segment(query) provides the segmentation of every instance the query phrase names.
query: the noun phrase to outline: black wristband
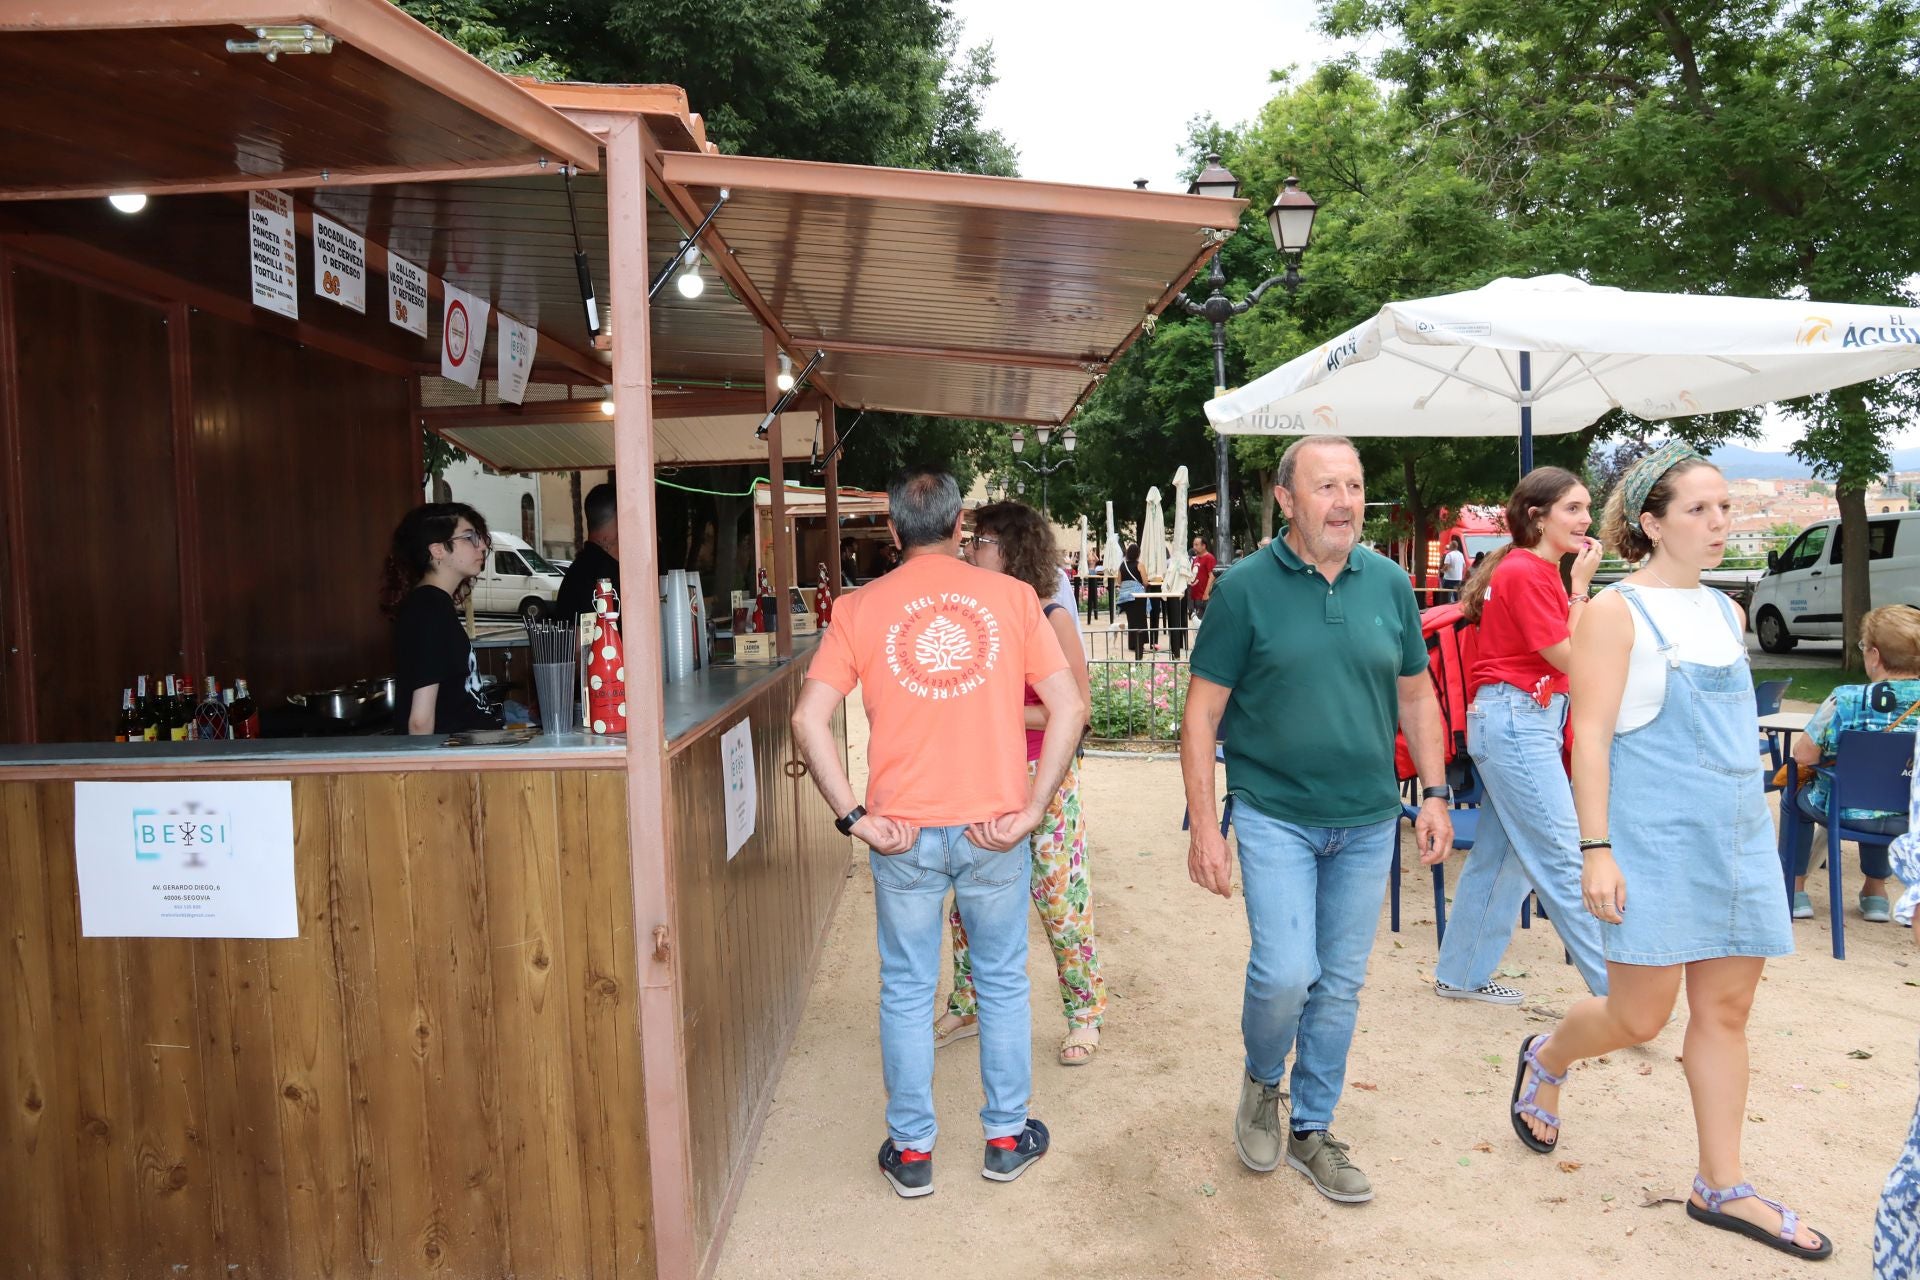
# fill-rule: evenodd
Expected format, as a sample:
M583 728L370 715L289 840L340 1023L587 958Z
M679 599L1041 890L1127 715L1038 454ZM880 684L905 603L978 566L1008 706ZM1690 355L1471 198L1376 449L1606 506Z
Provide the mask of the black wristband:
M861 819L866 816L866 811L863 806L857 805L845 815L836 819L834 824L836 828L842 835L851 836L854 828Z
M1422 800L1437 799L1451 804L1453 793L1451 786L1441 785L1424 788L1422 792Z
M1592 849L1602 848L1611 849L1612 845L1610 839L1583 839L1579 839L1579 847L1582 852Z

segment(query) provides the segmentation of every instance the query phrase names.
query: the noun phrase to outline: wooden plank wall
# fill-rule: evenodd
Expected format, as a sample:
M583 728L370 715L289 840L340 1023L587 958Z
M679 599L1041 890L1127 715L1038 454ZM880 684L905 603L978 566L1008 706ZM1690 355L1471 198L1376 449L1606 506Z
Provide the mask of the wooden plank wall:
M270 942L81 939L72 851L71 783L0 783L0 932L9 946L0 1006L0 1274L12 1280L265 1280L379 1277L651 1279L655 1273L623 775L615 771L307 775L293 782L301 937Z
M391 629L376 605L382 570L395 524L421 498L411 455L408 382L204 312L191 313L192 466L197 485L198 558L202 568L208 670L225 678L247 676L256 694L275 706L285 695L392 672Z
M804 661L792 663L743 713L751 718L758 805L757 830L731 862L726 857L720 736L739 719L731 718L684 746L677 742L669 763L669 790L675 808L672 830L697 1247L703 1257L714 1245L724 1206L750 1161L753 1123L772 1094L784 1052L802 1014L815 958L851 858L851 843L838 832L810 777L788 778L782 766L798 756L788 723L806 671ZM844 751L844 710L835 724Z
M14 312L16 384L9 388L18 407L21 524L28 545L16 548L6 585L24 594L32 645L7 659L28 672L41 740L112 739L120 690L137 672L186 671L169 382L169 337L165 312L15 263L7 262Z
M9 742L109 741L117 721L119 691L141 672L247 677L265 705L279 706L285 695L391 672L391 632L376 608L380 574L392 528L419 496L407 379L312 350L264 327L241 324L17 253L5 251L0 354L0 444L17 435L17 466L0 466L0 515L16 507L21 541L0 562L0 612L10 620L0 657L9 709L0 721Z

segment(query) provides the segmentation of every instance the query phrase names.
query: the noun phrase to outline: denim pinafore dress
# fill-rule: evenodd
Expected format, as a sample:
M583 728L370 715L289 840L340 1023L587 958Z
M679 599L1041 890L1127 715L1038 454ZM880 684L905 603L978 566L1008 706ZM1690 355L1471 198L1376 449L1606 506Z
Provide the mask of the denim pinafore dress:
M1601 924L1606 959L1613 963L1666 966L1731 956L1769 957L1790 954L1793 948L1788 903L1755 745L1759 734L1755 697L1742 637L1741 657L1730 665L1712 666L1681 660L1631 584L1615 586L1650 632L1666 665L1665 694L1658 715L1643 726L1615 734L1611 750L1610 837L1626 886L1626 908L1621 925ZM1720 592L1712 593L1731 629L1741 632L1731 604Z

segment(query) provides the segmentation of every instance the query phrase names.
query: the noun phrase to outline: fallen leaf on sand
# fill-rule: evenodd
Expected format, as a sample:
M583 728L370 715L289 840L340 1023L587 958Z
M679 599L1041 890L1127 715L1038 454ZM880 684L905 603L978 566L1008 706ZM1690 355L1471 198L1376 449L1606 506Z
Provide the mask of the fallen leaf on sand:
M1377 1083L1354 1081L1350 1083L1350 1087L1368 1092L1378 1091L1379 1087Z
M1563 1196L1544 1197L1542 1202L1549 1204L1564 1204L1568 1202L1568 1198Z
M1202 1183L1199 1189L1204 1196L1213 1197L1216 1193L1216 1189L1214 1185L1210 1183Z
M1651 1064L1647 1064L1642 1066L1637 1073L1642 1076L1650 1076L1653 1070Z
M1483 1153L1492 1154L1493 1148L1489 1142L1483 1141L1474 1145L1473 1150Z
M1757 1113L1749 1113L1747 1119L1752 1122L1761 1123L1765 1123L1765 1117Z
M1843 1081L1830 1081L1830 1087L1840 1090L1846 1090L1850 1088L1849 1084Z
M1854 1049L1849 1051L1847 1055L1850 1059L1861 1060L1867 1060L1873 1057L1872 1053L1861 1049Z
M1571 1173L1576 1171L1582 1167L1582 1162L1574 1160L1560 1160L1557 1166L1560 1171L1564 1173Z
M1461 1155L1458 1159L1458 1164L1462 1166L1470 1166L1470 1156Z
M1667 1203L1680 1204L1685 1202L1685 1197L1681 1197L1663 1194L1648 1186L1643 1186L1642 1190L1645 1197L1640 1207L1651 1208Z

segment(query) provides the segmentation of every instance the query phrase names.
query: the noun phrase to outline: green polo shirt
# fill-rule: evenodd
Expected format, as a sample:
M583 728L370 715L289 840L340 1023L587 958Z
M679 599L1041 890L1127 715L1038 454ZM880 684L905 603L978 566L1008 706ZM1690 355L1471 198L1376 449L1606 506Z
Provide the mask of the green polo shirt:
M1373 551L1357 547L1331 584L1279 537L1217 580L1190 656L1192 674L1231 690L1223 724L1228 792L1273 818L1308 826L1349 827L1378 822L1401 812L1394 758L1398 717L1397 678L1422 673L1428 663L1417 604L1406 571Z

